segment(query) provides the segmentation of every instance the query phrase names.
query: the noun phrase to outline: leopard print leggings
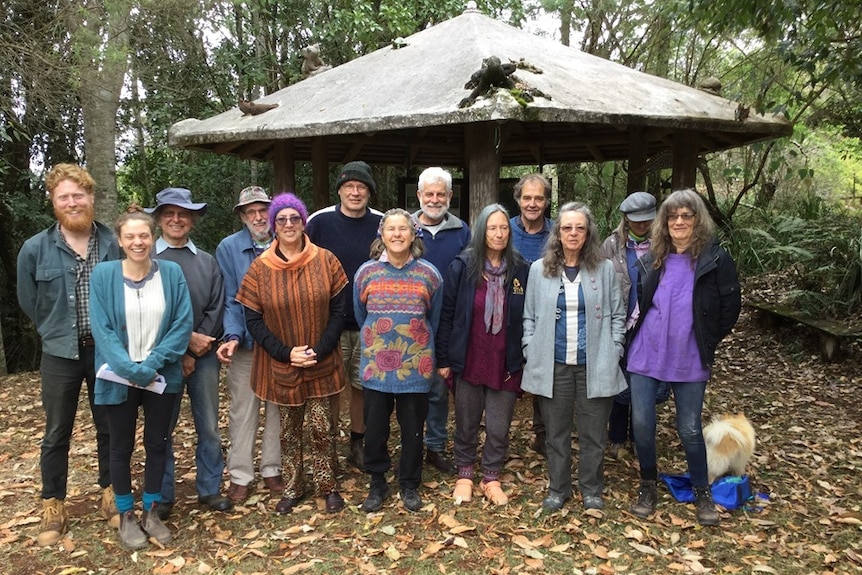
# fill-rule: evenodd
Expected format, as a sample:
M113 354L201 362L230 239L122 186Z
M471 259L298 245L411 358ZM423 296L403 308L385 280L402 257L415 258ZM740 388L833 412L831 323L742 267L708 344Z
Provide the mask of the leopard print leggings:
M305 494L303 459L304 450L303 431L303 422L306 410L309 416L306 427L308 431L308 451L311 456L312 475L318 496L324 496L336 490L334 459L335 441L331 432L330 397L307 399L305 406L280 406L282 437L281 441L282 461L285 479L284 497L297 498Z

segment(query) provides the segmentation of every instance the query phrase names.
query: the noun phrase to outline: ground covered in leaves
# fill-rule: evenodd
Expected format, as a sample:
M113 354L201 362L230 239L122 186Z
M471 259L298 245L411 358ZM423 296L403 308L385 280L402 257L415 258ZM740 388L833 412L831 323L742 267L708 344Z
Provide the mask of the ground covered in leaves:
M169 522L176 539L167 549L153 548L132 553L119 546L116 535L99 516L93 428L87 409L81 409L72 444L68 502L72 521L69 535L53 549L36 547L40 508L39 443L43 427L37 373L20 374L0 379L0 572L24 574L129 573L217 573L240 574L342 573L346 574L467 573L697 573L862 574L862 348L857 342L844 347L836 363L824 364L817 356L816 337L797 325L765 332L747 311L732 336L723 344L708 391L705 416L744 410L758 431L758 445L750 470L753 489L763 495L743 510L722 513L719 528L702 528L695 523L693 506L674 502L666 491L660 491L659 512L650 520L641 520L626 512L636 489L637 471L634 460L606 460L606 510L585 512L578 501L570 501L562 512L549 515L539 512L546 487L544 459L530 449L530 398L518 401L504 486L511 500L504 508L489 507L478 492L472 502L458 505L451 499L454 479L426 469L421 492L425 505L419 513L407 513L396 496L388 500L382 512L368 515L357 510L366 493L366 477L346 465L347 437L339 441L340 487L349 507L337 515L324 515L322 501L309 500L288 516L274 515L275 498L260 485L246 505L224 515L206 511L195 502L193 461L194 433L187 411L174 439L178 450L179 501ZM659 438L662 472L683 472L685 463L673 427L673 409L671 401L661 407ZM225 399L222 418L225 441L227 408ZM346 411L342 418L342 432L347 432ZM141 464L141 446L133 461Z

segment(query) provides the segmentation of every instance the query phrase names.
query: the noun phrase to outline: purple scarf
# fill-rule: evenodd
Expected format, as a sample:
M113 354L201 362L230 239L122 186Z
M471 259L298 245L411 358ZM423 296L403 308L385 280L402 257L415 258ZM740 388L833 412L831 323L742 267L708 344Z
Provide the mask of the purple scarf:
M484 265L484 274L487 284L487 288L485 298L484 317L486 332L490 332L495 335L501 331L503 322L503 315L505 295L505 291L504 287L506 270L506 260L502 260L500 265L495 267L486 259Z

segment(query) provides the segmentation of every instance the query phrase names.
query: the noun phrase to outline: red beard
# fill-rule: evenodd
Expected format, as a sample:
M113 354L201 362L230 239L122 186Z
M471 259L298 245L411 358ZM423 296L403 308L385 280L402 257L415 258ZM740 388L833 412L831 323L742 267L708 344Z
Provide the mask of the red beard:
M57 208L54 209L55 216L61 227L74 233L78 233L86 231L90 229L94 220L94 206L80 207L82 213L74 217L71 217L61 210Z

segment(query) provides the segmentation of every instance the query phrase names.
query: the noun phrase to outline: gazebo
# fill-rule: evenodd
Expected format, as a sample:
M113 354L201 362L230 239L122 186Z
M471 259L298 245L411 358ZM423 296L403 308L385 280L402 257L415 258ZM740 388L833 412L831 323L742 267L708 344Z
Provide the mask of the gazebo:
M275 189L295 189L295 161L311 161L315 201L319 206L328 203L328 162L344 163L358 158L376 164L410 167L434 165L462 167L469 180L471 212L498 198L499 166L618 160L628 160L628 190L643 189L648 159L662 152L672 152L673 188L694 186L698 156L791 134L792 126L783 117L759 115L717 95L625 67L525 31L471 10L360 58L312 76L256 101L279 105L260 115L244 115L237 107L204 120L186 119L171 126L168 141L173 146L274 162ZM514 65L519 87L536 90L534 100L527 103L512 90L496 89L462 109L459 104L470 92L464 85L491 55Z

